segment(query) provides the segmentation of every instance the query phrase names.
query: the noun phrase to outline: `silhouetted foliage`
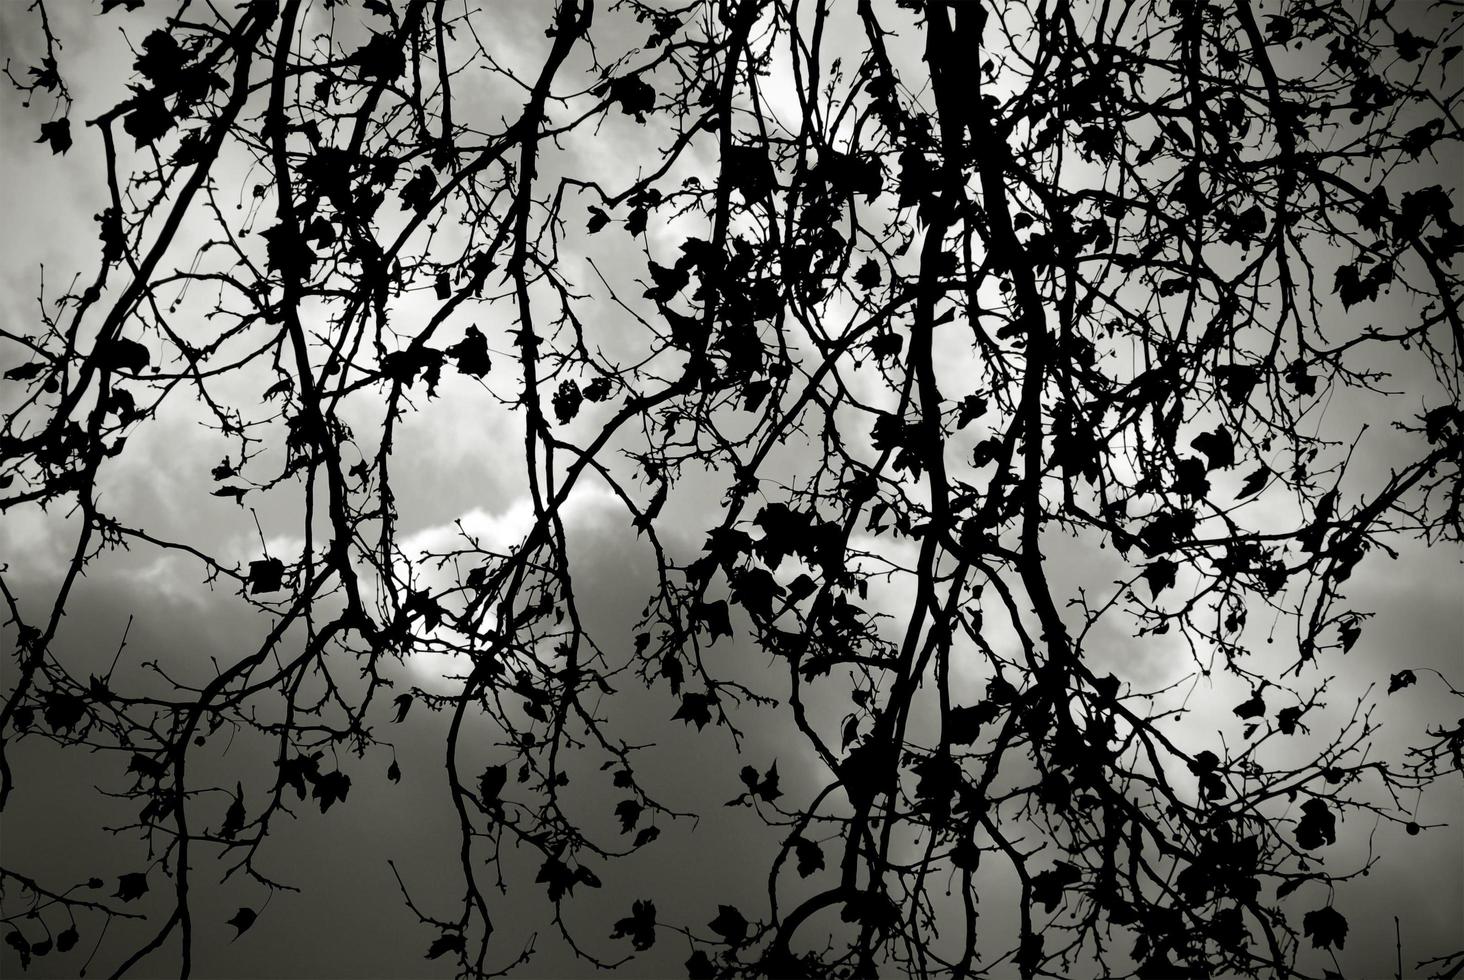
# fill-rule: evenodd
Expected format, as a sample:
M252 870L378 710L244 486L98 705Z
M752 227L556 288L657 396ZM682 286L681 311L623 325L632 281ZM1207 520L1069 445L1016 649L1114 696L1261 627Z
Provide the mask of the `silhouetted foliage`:
M364 782L400 781L393 726L438 719L461 862L450 885L402 887L425 956L470 976L519 968L534 944L495 931L495 892L547 894L563 941L595 965L679 941L688 976L1311 976L1312 949L1346 962L1350 887L1377 857L1326 860L1351 825L1420 829L1419 792L1460 772L1464 724L1412 718L1411 752L1376 753L1374 707L1441 678L1423 669L1379 674L1348 711L1324 711L1342 656L1365 641L1369 612L1348 602L1349 577L1406 537L1457 545L1464 501L1460 218L1448 169L1460 159L1459 6L1318 0L987 2L756 0L545 2L532 29L458 0L255 0L237 5L101 0L99 15L141 25L123 98L96 118L73 118L64 41L37 0L30 9L45 57L9 75L38 115L35 153L101 145L109 194L91 277L42 296L39 324L6 324L0 512L68 514L70 564L41 597L0 576L7 612L0 808L26 789L9 762L28 739L110 758L136 871L74 888L26 877L7 846L2 921L23 966L44 955L100 956L121 974L165 947L192 964L194 878L241 875L256 891L227 923L241 946L282 881L264 859L281 820L337 819ZM729 904L706 882L711 919L630 888L614 916L580 931L559 914L690 815L662 800L676 775L649 770L615 724L615 703L642 683L680 737L743 748L747 729L771 713L802 734L778 759L748 750L709 806L754 809L770 826L765 905ZM260 616L261 631L197 679L135 665L81 677L57 653L78 579L116 549L171 555ZM404 545L395 462L413 417L444 397L504 424L493 465L520 474L532 520L507 547L463 533L425 555ZM190 529L132 527L103 493L113 470L172 411L194 412L225 454L187 503L208 521L268 519L250 554L209 551ZM597 635L581 614L599 583L576 577L567 504L586 485L604 488L655 562L655 584L632 635ZM1119 647L1194 660L1182 684L1153 686L1113 665ZM238 738L273 762L206 783L190 761ZM1185 721L1195 683L1223 683L1239 738ZM1352 455L1359 433L1323 425L1345 402L1380 421L1386 466ZM154 892L169 898L142 946L93 945ZM401 669L427 654L455 654L450 690ZM1010 936L978 923L978 903L1013 909ZM1407 361L1420 388L1399 392L1386 373ZM789 775L796 755L818 770L812 787Z

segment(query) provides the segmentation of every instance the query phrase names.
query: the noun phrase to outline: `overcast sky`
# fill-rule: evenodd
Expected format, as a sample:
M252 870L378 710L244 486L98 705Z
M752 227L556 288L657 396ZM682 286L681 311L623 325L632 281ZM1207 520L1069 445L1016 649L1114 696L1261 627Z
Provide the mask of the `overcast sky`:
M394 750L341 761L353 777L349 801L322 816L308 801L272 832L265 865L301 892L273 894L239 879L219 884L212 859L198 862L196 977L437 976L449 968L422 955L435 935L404 907L389 859L424 910L455 919L462 888L442 754L445 716L418 709L388 733L389 698L376 711ZM782 837L748 808L721 806L740 793L739 766L777 764L788 799L804 805L830 778L783 711L745 708L740 757L725 729L698 731L670 718L677 705L662 687L648 692L628 673L603 706L627 742L652 743L639 770L666 807L703 814L700 820L660 821L661 839L602 874L606 886L566 905L578 934L611 959L629 950L609 938L609 924L644 897L685 923L705 924L723 903L764 914L768 867ZM75 146L62 158L31 142L47 110L0 96L0 215L0 317L15 330L36 322L42 271L48 296L95 269L98 213L106 206L99 140L80 123L115 104L131 66L126 40L142 36L148 11L97 17L83 0L58 0L50 7L74 95ZM518 543L531 521L521 462L522 422L500 401L514 392L510 323L479 315L498 364L485 387L453 375L403 423L393 464L404 552L442 550L464 529L505 550ZM139 549L98 560L75 591L53 651L77 678L104 671L124 639L118 674L149 685L148 662L173 676L204 677L256 647L270 621L227 586L210 587L187 558ZM133 812L97 792L126 788L125 755L84 753L29 739L13 748L17 790L3 817L3 864L40 878L65 883L138 871L147 859L137 836L107 831ZM1400 540L1397 560L1373 553L1347 584L1353 606L1377 611L1358 646L1339 662L1326 711L1309 717L1319 739L1344 720L1354 700L1398 670L1434 668L1464 683L1464 588L1459 551ZM1351 920L1349 976L1392 975L1395 913L1401 917L1406 957L1436 956L1457 946L1464 915L1464 837L1456 825L1409 838L1394 824L1349 818L1328 865L1360 862L1370 846L1386 858L1370 877L1339 892L1338 905ZM125 521L242 564L260 556L261 541L250 511L211 495L210 470L227 451L195 402L182 400L133 435L102 477L104 507ZM583 615L602 645L625 653L654 580L653 554L604 485L587 480L576 492L566 518ZM1416 449L1387 425L1417 413L1435 387L1423 361L1401 352L1389 369L1400 398L1342 398L1314 423L1344 440L1366 429L1349 479L1360 494ZM0 564L27 611L46 609L74 543L75 521L62 509L19 508L0 517ZM563 943L541 887L491 896L502 961L531 941L539 953L522 976L593 974ZM1089 638L1092 669L1152 690L1194 674L1178 638L1134 638L1120 621ZM1435 684L1422 684L1379 701L1378 756L1395 757L1431 724L1452 723L1460 706ZM556 169L594 162L612 186L629 181L658 132L615 117L591 138L568 139ZM669 500L659 523L662 540L677 556L693 556L715 522L721 481L688 479ZM1186 687L1187 713L1171 735L1199 748L1241 728L1232 710L1249 692L1218 678ZM1109 589L1127 567L1087 542L1053 535L1045 542L1059 604L1083 587ZM492 6L494 56L525 68L543 56L547 5L520 0ZM213 744L195 761L200 781L268 788L269 751L242 738L238 745ZM774 696L786 694L786 670L741 638L714 647L717 668ZM980 877L983 929L1008 944L1016 926L1009 878L993 863ZM0 50L23 65L35 60L38 39L21 0L0 2ZM617 795L608 772L575 773L575 799L591 826L610 827ZM643 274L641 259L602 241L565 260L582 264L574 280L596 288L590 257L614 279ZM631 976L679 975L691 948L683 937L664 931L655 948L620 969ZM294 507L263 496L255 502L268 549L281 555L300 545ZM400 682L451 693L464 665L427 653L400 666ZM596 340L610 353L636 345L632 319L602 295ZM468 82L460 103L488 121L511 112L519 93ZM1415 819L1432 825L1464 811L1458 779L1427 794ZM897 580L870 595L897 635L913 592ZM152 930L118 922L105 940L96 968L105 969ZM976 697L986 682L985 666L974 657L956 663L955 694ZM644 29L607 13L594 36L609 51ZM0 691L14 688L13 629L0 630ZM225 920L241 905L262 910L257 924L236 943ZM1377 322L1417 316L1403 297L1389 297L1368 311ZM828 699L809 705L818 725L838 725L848 702ZM247 404L270 382L256 373L222 389ZM179 320L204 316L214 297L198 289L179 303ZM32 976L67 976L77 960L53 956L31 964ZM489 762L498 734L477 718L470 733ZM171 945L145 964L140 975L166 975L175 955ZM399 304L398 317L426 316L428 295ZM792 105L786 69L775 65L773 92ZM650 234L668 250L685 236L661 227ZM136 906L167 914L161 887ZM0 370L23 360L17 351L0 347ZM523 871L534 856L505 854L506 866ZM1264 628L1252 626L1256 655L1265 657ZM2 972L18 976L14 952L6 948ZM393 756L402 770L400 784L384 778ZM238 187L263 178L235 168ZM375 426L368 403L353 424ZM1312 742L1298 738L1289 750L1301 755Z

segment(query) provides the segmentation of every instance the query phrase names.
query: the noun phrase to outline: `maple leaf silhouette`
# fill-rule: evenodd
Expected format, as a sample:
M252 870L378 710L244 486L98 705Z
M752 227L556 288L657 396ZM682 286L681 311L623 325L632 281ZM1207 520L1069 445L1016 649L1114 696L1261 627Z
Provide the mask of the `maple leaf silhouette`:
M148 34L141 43L141 52L135 61L134 68L139 74L169 89L177 88L179 72L192 59L192 55L184 50L172 33L163 29L156 29Z
M500 764L487 766L479 779L478 789L481 803L486 807L490 807L498 802L502 791L506 785L507 779L507 765Z
M394 699L394 703L396 710L396 715L394 719L394 723L400 723L404 720L413 704L413 697L409 694L401 694Z
M48 726L54 731L63 731L70 732L86 717L86 701L81 696L53 690L46 693L43 715Z
M558 903L565 895L571 891L579 879L569 867L556 858L549 858L542 865L536 879L536 883L546 884L550 902Z
M39 143L48 143L53 154L65 154L72 145L72 138L69 118L63 118L44 123L40 126L40 135L34 142Z
M122 874L118 880L118 888L114 897L124 902L130 902L147 893L148 889L147 876L145 872Z
M729 905L718 905L718 915L708 924L711 930L721 936L726 943L733 946L739 946L746 940L749 924L737 908Z
M733 190L739 191L748 202L760 201L767 197L776 185L775 174L765 148L760 145L737 144L728 147L723 165L723 176Z
M786 589L778 583L766 569L755 567L736 572L732 580L731 601L742 606L757 619L762 620L771 619L774 599L786 594Z
M638 123L646 123L645 114L654 109L656 93L653 87L639 76L628 76L614 79L596 88L595 93L613 103L618 103L622 113L633 116Z
M687 972L688 980L715 980L717 973L716 969L707 953L703 950L695 950L684 964Z
M282 561L276 557L250 561L250 569L248 579L251 594L270 593L280 591L283 587L284 566Z
M777 769L776 762L774 762L760 781L753 787L752 792L766 802L772 802L782 795L779 785L779 775Z
M881 776L893 761L896 752L886 741L867 736L856 744L839 766L838 775L851 801L857 805L871 801L879 792Z
M388 81L398 77L406 71L406 58L402 43L391 33L373 33L372 37L350 57L350 61L358 67L362 79L374 78Z
M226 840L233 840L243 828L246 816L243 799L242 781L236 785L236 790L219 831L219 835Z
M1174 485L1175 492L1183 496L1196 500L1201 500L1208 496L1210 489L1210 483L1206 476L1206 464L1198 458L1188 457L1179 460L1175 467L1176 477Z
M621 824L621 833L627 833L634 828L642 811L641 805L633 800L623 800L617 804L614 811Z
M727 603L723 600L718 600L713 602L701 604L698 610L698 619L706 628L713 643L720 636L732 637L733 635Z
M1218 773L1220 759L1210 750L1203 750L1195 755L1194 759L1188 763L1188 768L1198 779L1202 798L1209 800L1223 799L1228 793L1224 780Z
M961 745L972 744L978 738L981 727L992 722L999 716L1000 710L997 705L989 701L981 701L974 705L952 707L948 714L945 732L946 739L953 745Z
M135 373L141 372L148 366L150 359L148 348L141 344L124 337L116 337L98 347L98 363L110 371L125 371Z
M1234 714L1243 719L1262 717L1265 713L1265 705L1261 694L1258 689L1251 698L1234 708Z
M294 788L299 799L303 801L306 796L306 782L314 783L318 777L319 761L323 753L317 752L309 756L297 756L277 762L280 771L277 782L277 788L288 786Z
M1261 374L1257 366L1246 364L1219 365L1215 370L1215 378L1219 381L1226 400L1233 405L1239 405L1246 402L1251 392L1260 382Z
M1271 470L1267 466L1263 465L1247 475L1237 496L1237 500L1248 498L1258 493L1264 488L1272 474Z
M1076 867L1066 862L1058 862L1052 867L1032 877L1032 896L1034 901L1041 903L1048 912L1052 911L1061 903L1063 894L1066 888L1081 881L1081 875Z
M632 915L618 920L614 923L611 938L630 938L633 947L637 950L642 951L650 949L655 943L656 910L654 904L648 900L635 900L632 905Z
M801 837L794 840L794 849L797 862L797 871L801 878L806 878L825 867L825 858L821 848L817 843Z
M1316 394L1316 376L1308 372L1306 362L1299 358L1287 366L1283 376L1301 396L1310 397Z
M689 693L682 696L680 706L673 716L671 720L682 720L688 723L694 723L699 730L705 727L712 719L710 708L715 702L711 696L702 694Z
M169 132L176 124L176 119L168 109L163 96L156 91L142 91L138 95L130 112L122 118L123 130L134 137L136 148L151 144Z
M973 421L985 414L988 406L986 399L975 395L967 395L960 401L957 423L957 429L963 429Z
M1207 460L1207 468L1211 470L1226 468L1235 465L1235 448L1233 438L1228 430L1223 425L1212 431L1202 433L1191 442L1192 447L1204 454Z
M1322 908L1306 913L1303 918L1304 935L1311 938L1313 947L1323 949L1342 949L1345 945L1348 929L1348 922L1333 906L1329 905Z
M1178 564L1168 559L1159 559L1147 565L1141 574L1150 587L1152 597L1157 599L1158 593L1175 585Z
M950 855L951 862L954 867L961 870L974 872L979 867L981 851L972 840L964 837L952 848Z
M312 269L318 258L305 239L293 226L278 224L259 233L265 239L268 267L289 278L304 281L308 280Z
M451 952L462 953L465 948L465 938L461 933L451 932L445 932L431 943L424 958L431 960L439 958Z
M489 372L493 365L488 355L488 338L478 328L468 323L467 331L463 331L463 338L443 352L457 362L457 370L473 378L481 378Z
M647 210L643 205L631 209L624 222L624 226L628 234L632 236L641 236L645 231L648 214Z
M227 920L227 924L234 926L236 930L235 940L249 929L256 922L257 914L254 910L244 907L240 907L233 917Z
M418 169L410 180L401 188L400 195L403 208L422 214L430 207L432 198L437 186L436 174L430 167L424 166Z
M344 800L348 794L351 783L349 776L338 770L333 772L322 774L315 779L312 797L319 800L321 813L326 813L334 803Z
M1324 800L1313 797L1302 803L1301 810L1303 815L1296 828L1296 839L1298 844L1305 849L1315 849L1327 844L1334 844L1336 840L1336 818Z

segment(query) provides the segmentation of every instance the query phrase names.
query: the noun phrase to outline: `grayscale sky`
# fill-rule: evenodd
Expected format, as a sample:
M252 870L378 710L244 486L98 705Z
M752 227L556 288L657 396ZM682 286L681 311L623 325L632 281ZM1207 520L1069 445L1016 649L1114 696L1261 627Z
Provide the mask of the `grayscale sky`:
M267 865L300 892L273 894L240 879L220 883L208 858L196 895L199 977L406 977L443 975L446 965L422 957L433 935L405 908L392 866L423 909L454 917L461 890L442 754L445 717L418 708L390 733L403 779L386 781L387 752L340 761L353 777L349 803L322 815L307 801L272 833ZM640 897L704 924L723 902L760 910L768 900L766 871L782 837L748 808L721 806L740 793L739 766L777 763L785 795L809 800L830 778L782 711L741 708L742 759L725 728L698 731L670 718L676 702L627 674L603 706L627 741L651 744L639 768L666 806L704 814L700 820L660 821L661 839L611 868L598 892L581 891L567 907L580 935L608 955L624 946L609 942L609 923ZM96 215L106 204L99 140L81 124L119 100L148 14L97 17L90 1L58 0L50 7L74 95L76 144L63 158L32 142L43 115L0 92L0 318L13 327L37 320L39 291L51 297L94 268L98 252ZM519 540L530 520L520 456L522 425L502 404L515 390L509 324L478 315L498 364L486 388L454 376L404 421L394 462L404 552L443 549L462 529L507 549ZM1311 728L1323 740L1362 697L1378 700L1378 755L1395 756L1433 724L1453 723L1460 706L1434 683L1380 697L1391 672L1441 670L1456 686L1464 682L1464 582L1459 552L1399 540L1397 559L1372 553L1347 584L1353 607L1376 612L1357 647L1333 665L1339 674ZM93 567L72 598L54 651L79 676L105 671L126 636L118 671L147 686L153 673L202 679L256 644L270 622L227 587L210 587L187 559L140 550L107 556ZM1464 916L1464 832L1455 824L1412 838L1391 824L1349 817L1328 866L1384 857L1368 878L1339 892L1357 976L1393 975L1394 915L1399 915L1406 954L1438 955L1458 945ZM51 880L113 879L144 860L136 835L108 832L131 815L97 792L125 787L123 756L78 753L32 739L14 748L17 789L3 820L4 863ZM208 494L222 447L193 401L181 402L132 438L103 478L105 505L129 522L246 564L261 551L250 510ZM603 483L577 489L567 518L582 612L602 645L625 651L654 580L652 554ZM1171 734L1182 744L1201 744L1242 727L1232 710L1249 692L1228 681L1193 678L1194 663L1173 638L1134 638L1117 619L1088 644L1095 670L1150 689L1185 680L1176 696L1188 709ZM1409 449L1388 422L1417 414L1436 384L1424 365L1399 351L1387 399L1349 394L1306 422L1345 441L1360 436L1346 489L1376 487ZM26 609L46 607L73 544L74 519L64 511L21 508L0 518L0 561ZM522 976L589 975L559 936L542 888L491 896L504 959L530 943L540 952ZM614 118L591 139L568 140L565 158L605 167L609 184L625 183L660 133ZM663 542L678 556L695 555L718 512L719 483L711 477L678 487L659 520ZM1045 541L1060 601L1083 588L1107 594L1123 569L1110 553L1053 532ZM489 45L505 63L530 65L543 53L548 4L515 0L483 5L496 26ZM746 643L722 640L712 649L719 669L775 696L785 693L786 670ZM259 744L242 742L196 762L221 785L266 785L271 762ZM1010 879L992 863L981 875L982 928L1005 944L1016 929ZM576 255L587 290L599 285L588 259L614 283L645 275L642 257L592 240ZM24 65L34 60L37 40L23 0L0 0L0 53ZM588 825L609 828L617 796L608 774L591 769L573 782ZM652 951L617 970L631 976L679 976L691 946L665 933ZM426 654L401 665L401 681L449 694L463 666ZM266 499L257 512L271 552L299 548L299 515ZM1416 817L1422 824L1455 821L1464 810L1464 787L1456 780L1429 793ZM634 349L635 322L605 297L598 338L605 350ZM487 83L465 86L464 109L495 121L518 96ZM897 633L913 592L898 576L871 596ZM1279 636L1268 650L1265 622L1252 621L1247 636L1254 657L1294 658L1294 637ZM98 969L147 933L119 922L106 938ZM1416 315L1401 295L1353 312L1379 322ZM262 909L258 923L236 943L225 920L241 904ZM956 664L956 689L972 696L985 686L984 667ZM2 629L0 690L14 683L13 630ZM817 725L837 727L848 705L815 701L809 707ZM204 316L213 298L198 290L179 301L180 319ZM490 760L499 734L478 722L471 737ZM54 956L31 964L30 977L65 976ZM668 252L684 236L668 226L650 234ZM147 962L142 975L166 975L170 951ZM240 399L259 398L257 377L236 382ZM263 177L235 169L229 195ZM787 68L774 65L773 79L793 105ZM20 976L12 950L4 949L0 973ZM1316 741L1300 737L1285 750L1301 757ZM0 370L20 362L18 353L0 346ZM171 263L186 263L192 252L181 241ZM963 352L952 350L947 370L958 374ZM160 908L167 897L153 893L139 905ZM798 453L789 451L787 474L798 474ZM607 30L599 44L630 43ZM389 700L378 707L383 729L391 714ZM510 868L533 856L505 854ZM414 315L409 295L395 315ZM1327 276L1336 262L1314 255Z

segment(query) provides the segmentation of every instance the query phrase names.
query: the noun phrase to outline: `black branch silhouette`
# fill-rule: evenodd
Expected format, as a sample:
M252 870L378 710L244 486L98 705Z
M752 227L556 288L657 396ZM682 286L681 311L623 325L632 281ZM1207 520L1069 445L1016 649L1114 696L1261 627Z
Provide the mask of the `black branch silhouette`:
M666 951L693 977L1322 976L1349 963L1347 898L1378 860L1369 832L1458 833L1418 817L1425 794L1460 777L1464 723L1414 714L1379 722L1415 686L1459 697L1446 675L1419 666L1354 682L1372 613L1348 597L1354 571L1400 549L1458 546L1464 497L1460 224L1453 199L1460 158L1460 5L1306 0L846 0L558 0L514 8L469 0L104 0L73 5L129 32L131 72L102 86L125 97L89 118L56 1L33 0L8 76L29 107L36 154L95 154L100 247L62 291L42 289L34 322L1 325L0 515L56 523L68 544L55 575L23 575L0 557L7 654L0 719L0 811L43 789L37 767L83 765L129 872L111 880L49 880L11 838L0 871L8 963L187 975L219 923L244 942L276 892L306 886L270 860L281 827L349 812L366 783L397 783L409 725L427 726L443 776L408 805L450 812L456 862L429 881L396 870L409 944L460 977L532 971L537 939L500 927L522 895L548 896L548 932L591 970ZM110 668L73 655L87 575L124 559L184 567L231 616L226 655L202 664L138 659L121 633ZM523 519L498 537L465 519L423 544L412 445L444 419L491 434L491 466L516 493ZM714 919L616 875L725 805L766 825L739 858L766 881L756 906L703 882ZM583 570L589 494L649 568L628 629L597 626L609 583ZM169 464L212 473L174 486L176 512L142 522L116 488L130 460L187 426L213 449ZM689 802L619 706L628 702L727 767L714 798ZM1456 976L1464 960L1452 949L1402 949L1397 974ZM573 910L611 881L615 912ZM785 734L776 761L752 737L769 724Z

